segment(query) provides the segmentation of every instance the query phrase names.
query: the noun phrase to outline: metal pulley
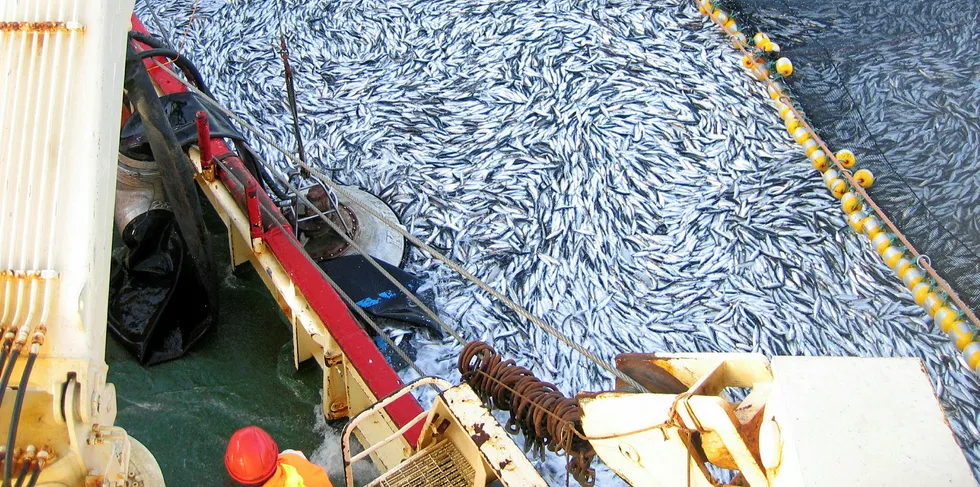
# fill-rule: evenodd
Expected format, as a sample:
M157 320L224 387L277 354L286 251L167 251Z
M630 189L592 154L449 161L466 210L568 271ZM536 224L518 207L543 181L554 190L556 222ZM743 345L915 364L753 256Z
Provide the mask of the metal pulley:
M372 257L397 267L402 263L405 249L405 240L389 223L400 224L393 210L377 197L363 190L349 186L341 187L345 194L339 194L318 182L300 190L308 201L314 205L315 209L302 201L295 202L293 208L296 219L297 236L307 252L314 260L328 260L347 255L359 255L357 248L362 249ZM338 234L337 230L344 232L345 236ZM357 245L352 245L351 240Z

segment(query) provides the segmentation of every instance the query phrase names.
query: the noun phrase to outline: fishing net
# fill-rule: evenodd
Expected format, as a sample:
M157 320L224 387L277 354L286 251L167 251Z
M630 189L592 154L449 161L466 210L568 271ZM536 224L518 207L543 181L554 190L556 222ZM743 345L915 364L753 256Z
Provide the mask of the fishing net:
M780 46L782 54L793 61L795 72L786 81L795 102L832 150L849 149L857 155L857 168L869 168L877 178L868 193L939 273L975 313L980 312L980 178L975 166L980 143L980 67L975 58L980 41L980 3L951 0L777 0L728 0L719 6L730 11L748 37L761 30Z

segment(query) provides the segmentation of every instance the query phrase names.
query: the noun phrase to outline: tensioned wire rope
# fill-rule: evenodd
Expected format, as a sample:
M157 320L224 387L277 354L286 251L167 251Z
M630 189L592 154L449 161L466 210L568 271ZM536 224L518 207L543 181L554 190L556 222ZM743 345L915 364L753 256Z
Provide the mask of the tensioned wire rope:
M514 395L525 399L527 405L553 418L563 426L563 436L559 441L568 453L573 437L577 437L584 441L601 440L627 436L655 429L660 429L672 426L678 426L676 409L690 396L689 392L677 395L670 409L667 421L658 424L620 433L595 437L586 435L577 429L574 422L566 419L495 377L482 370L477 369L473 371ZM426 377L425 373L411 357L388 335L386 331L371 318L368 313L343 291L321 268L317 267L319 275L334 288L343 301L369 326L421 377ZM331 225L334 230L345 237L355 249L363 253L363 249L351 239L341 232L339 228L305 198L287 179L277 173L275 177L283 182L292 191L318 212L318 216ZM229 170L224 162L216 158L216 163L224 168L227 175L245 188L245 183ZM274 223L281 232L287 231L280 221L273 219ZM440 397L443 392L434 384L429 384ZM467 345L462 338L453 333L454 338L462 345ZM633 386L641 392L650 392L631 381ZM300 250L295 240L289 239L289 244ZM566 486L570 471L566 467ZM568 455L568 464L572 461L571 455ZM363 254L373 261L367 254ZM378 265L379 270L384 270Z
M155 64L191 91L209 102L222 112L238 122L241 126L272 147L338 194L344 196L355 205L401 235L419 248L425 251L469 281L498 300L511 310L582 355L593 363L641 392L650 392L630 377L542 320L533 315L525 308L499 292L428 244L419 239L403 228L351 194L342 186L334 182L322 172L301 160L271 138L230 110L226 108L169 68L155 59L149 58ZM372 257L308 200L304 196L297 194L305 204L310 206L318 215L325 222L389 280L442 327L462 344L462 337L448 326L412 292L399 283ZM295 192L296 188L286 180L287 186Z

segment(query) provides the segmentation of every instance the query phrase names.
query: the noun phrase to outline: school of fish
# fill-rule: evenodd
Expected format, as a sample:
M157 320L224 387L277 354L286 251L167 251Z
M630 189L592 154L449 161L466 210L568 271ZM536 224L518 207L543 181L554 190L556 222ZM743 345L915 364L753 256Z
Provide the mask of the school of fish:
M408 230L606 361L621 352L761 352L768 355L908 356L922 358L958 439L976 473L980 471L980 380L863 238L848 227L839 206L788 134L760 84L745 73L739 57L716 26L707 22L689 0L659 2L539 0L390 0L382 4L360 0L260 2L208 0L153 0L152 9L174 46L196 63L220 102L286 145L293 140L278 47L280 33L287 35L307 155L340 183L361 186L390 204ZM425 278L440 315L467 339L482 339L567 392L609 389L613 383L606 372L487 296L438 261L413 248L405 268ZM421 369L456 381L455 362L460 344L413 334ZM266 160L287 168L286 158L251 137ZM158 31L145 4L136 7L151 31Z
M784 54L799 67L787 81L797 101L824 140L833 147L850 149L858 155L858 167L869 169L878 177L869 191L920 252L930 256L933 265L976 313L980 313L980 174L975 169L975 158L980 148L980 67L972 55L980 43L980 3L955 0L906 0L902 2L883 2L879 0L831 0L804 3L783 1L734 0L731 9L745 32L765 32L778 40Z

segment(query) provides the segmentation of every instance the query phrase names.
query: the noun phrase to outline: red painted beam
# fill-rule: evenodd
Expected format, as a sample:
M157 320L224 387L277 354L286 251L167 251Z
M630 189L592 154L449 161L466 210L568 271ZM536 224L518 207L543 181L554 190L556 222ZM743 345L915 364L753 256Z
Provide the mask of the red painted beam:
M400 388L403 384L368 335L352 318L345 304L333 288L322 279L319 268L310 264L310 259L292 237L277 228L265 233L263 239L294 282L298 284L307 300L320 317L354 368L377 397L381 398ZM422 411L413 397L407 395L386 408L393 421L401 428ZM406 434L412 444L421 432L421 423ZM313 284L307 287L302 283Z
M246 188L255 190L262 207L264 227L262 237L267 247L277 259L300 290L343 351L352 367L358 372L374 395L379 398L383 398L403 386L402 382L364 330L359 326L338 294L321 276L319 267L312 261L292 234L283 231L266 216L285 223L285 219L272 202L268 195L248 172L238 157L225 156L222 163L234 174L228 174L218 166L220 178L236 199L243 212L247 207ZM407 395L385 408L399 429L423 411L412 395ZM164 94L187 91L184 85L150 61L146 61L150 75ZM231 152L226 144L220 139L211 139L211 154L219 154L218 159ZM418 424L406 433L406 439L414 446L423 426ZM133 30L144 33L149 33L134 13L132 18Z

